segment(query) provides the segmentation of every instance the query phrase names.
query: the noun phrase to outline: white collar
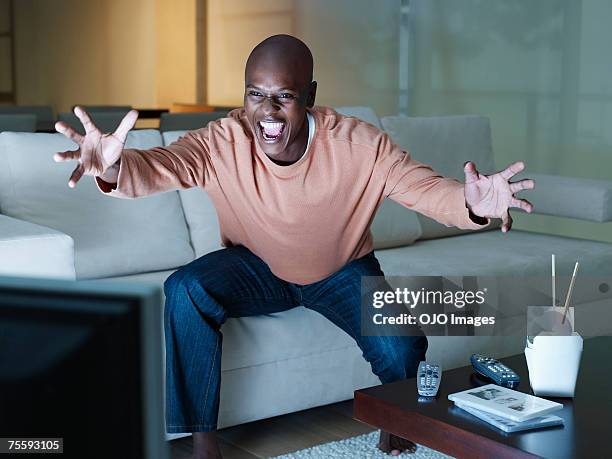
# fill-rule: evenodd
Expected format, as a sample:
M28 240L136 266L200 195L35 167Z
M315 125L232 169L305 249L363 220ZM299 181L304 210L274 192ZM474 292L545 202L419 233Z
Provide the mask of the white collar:
M308 131L308 139L306 149L307 152L309 147L309 146L314 135L315 129L315 125L314 118L307 110Z

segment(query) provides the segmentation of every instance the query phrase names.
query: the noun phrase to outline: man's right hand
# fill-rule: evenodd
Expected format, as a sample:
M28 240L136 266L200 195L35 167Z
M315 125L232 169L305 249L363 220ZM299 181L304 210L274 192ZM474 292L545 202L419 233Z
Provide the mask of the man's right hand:
M77 106L74 110L75 115L79 118L85 130L85 137L63 122L56 122L55 129L66 136L79 146L78 150L61 152L54 155L54 160L58 162L72 160L77 160L78 164L71 175L68 184L72 189L84 174L97 177L112 184L117 182L119 168L116 164L120 159L128 133L134 126L138 117L138 113L135 109L127 113L117 128L114 133L102 133L93 123L90 117L81 107Z

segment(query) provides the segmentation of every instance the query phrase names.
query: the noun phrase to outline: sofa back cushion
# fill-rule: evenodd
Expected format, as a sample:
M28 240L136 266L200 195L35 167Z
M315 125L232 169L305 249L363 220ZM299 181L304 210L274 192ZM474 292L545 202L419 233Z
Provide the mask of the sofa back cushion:
M359 106L351 106L347 107L339 107L333 108L339 113L348 116L354 117L360 119L369 123L375 126L380 129L382 129L381 121L377 115L374 110L369 107Z
M211 200L206 192L200 188L192 188L185 190L180 190L179 194L196 257L199 257L205 254L222 248L221 244L220 231L216 211ZM163 137L164 145L168 145L177 140L188 131L171 131L163 132Z
M74 162L55 163L52 158L55 152L76 149L76 145L60 134L1 133L0 141L0 213L55 229L71 236L75 243L75 264L77 278L96 278L175 268L193 260L194 255L178 193L172 192L134 200L111 198L100 193L91 177L83 177L74 190L67 186L68 179L75 166ZM157 130L139 130L130 132L126 146L130 148L149 148L163 144L161 137Z
M402 206L389 199L385 199L378 210L371 227L375 249L381 249L401 246L411 244L421 236L421 226L416 213L409 211ZM335 110L341 114L358 118L382 129L381 121L372 108L363 106L349 106L347 107L336 107Z
M474 162L479 172L485 174L496 173L492 147L490 124L488 118L479 116L408 117L388 116L381 119L382 125L394 142L410 153L413 158L430 166L441 175L458 179L463 182L465 180L463 166L466 161ZM429 239L459 234L473 231L444 226L425 216L418 214L422 230L421 239ZM496 228L501 222L495 219L485 230Z
M162 113L160 117L160 131L165 132L195 130L204 127L210 122L225 117L228 113L224 111L215 111L211 112L176 113Z
M371 230L373 237L374 249L383 249L410 245L420 238L422 233L422 228L416 212L410 210L392 200L385 198L377 212L371 226Z

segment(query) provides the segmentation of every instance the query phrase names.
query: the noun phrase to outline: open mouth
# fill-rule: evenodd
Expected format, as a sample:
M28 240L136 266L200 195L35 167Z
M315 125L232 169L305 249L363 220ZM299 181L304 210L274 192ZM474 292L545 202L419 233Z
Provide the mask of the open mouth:
M261 130L262 136L266 143L274 143L280 139L284 131L286 123L282 122L261 121L258 123Z

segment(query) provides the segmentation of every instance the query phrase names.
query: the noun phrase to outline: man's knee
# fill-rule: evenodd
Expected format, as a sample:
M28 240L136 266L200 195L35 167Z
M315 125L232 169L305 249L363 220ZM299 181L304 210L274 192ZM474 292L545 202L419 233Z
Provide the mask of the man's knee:
M186 303L190 297L189 292L189 284L191 280L182 267L169 276L163 284L165 299L164 315L166 322L175 319L179 320L183 317L192 313L193 306Z
M210 295L207 290L202 279L206 277L203 273L197 272L188 265L172 273L166 280L163 287L166 298L164 312L165 321L188 322L196 318L204 319L212 325L219 326L224 320L225 315L223 310Z
M181 286L181 282L180 275L176 276L179 271L175 271L164 281L163 285L163 289L166 299L167 299L173 295L177 289Z
M188 285L191 281L190 277L192 277L188 271L184 267L179 269L173 273L165 280L163 285L164 293L167 299L174 297L174 296L183 294L188 291Z

